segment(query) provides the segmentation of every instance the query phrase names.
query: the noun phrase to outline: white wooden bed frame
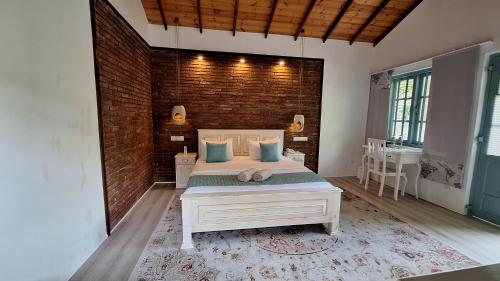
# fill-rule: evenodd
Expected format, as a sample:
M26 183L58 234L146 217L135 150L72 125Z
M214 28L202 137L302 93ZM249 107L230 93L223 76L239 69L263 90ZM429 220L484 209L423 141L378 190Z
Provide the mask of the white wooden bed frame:
M229 192L181 194L182 206L183 240L181 248L188 249L193 247L192 238L192 233L201 232L279 226L323 223L327 229L328 234L333 235L338 232L341 195L342 190L337 188L323 189L306 188L302 189L254 192ZM234 155L248 155L248 140L262 140L277 137L283 142L284 130L209 130L199 129L198 134L199 143L203 140L218 140L233 139Z

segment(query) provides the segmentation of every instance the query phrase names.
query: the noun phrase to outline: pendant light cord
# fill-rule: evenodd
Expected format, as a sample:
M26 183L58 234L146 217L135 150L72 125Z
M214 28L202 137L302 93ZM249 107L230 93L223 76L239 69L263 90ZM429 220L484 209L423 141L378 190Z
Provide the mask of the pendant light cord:
M299 109L298 113L301 114L302 112L302 105L303 77L303 67L304 47L304 30L301 30L301 35L300 54L300 70L299 76L300 74L299 81Z
M175 99L178 105L180 104L179 99L179 93L180 85L179 87L180 81L180 65L179 46L179 29L178 31L179 25L179 19L175 17L175 25L176 23L175 31L175 35L176 55L176 95Z

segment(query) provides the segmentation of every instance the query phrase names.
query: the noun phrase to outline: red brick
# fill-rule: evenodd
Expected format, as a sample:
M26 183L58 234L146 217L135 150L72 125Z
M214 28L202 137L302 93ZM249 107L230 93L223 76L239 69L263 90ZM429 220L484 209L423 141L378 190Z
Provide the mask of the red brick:
M154 48L152 52L152 82L155 164L154 181L173 181L175 177L174 155L182 150L185 144L191 152L197 150L197 129L288 129L294 115L298 111L300 58L285 58L285 66L280 66L278 57L245 54L246 64L239 64L240 54L184 50L180 51L181 63L180 75L181 79L179 101L186 107L188 124L183 126L169 125L171 109L176 102L176 52L172 49ZM302 100L302 112L305 116L305 130L300 133L285 132L285 145L306 153L306 166L317 172L319 139L319 126L321 114L321 103L323 60L313 59L303 59L304 78ZM185 135L186 142L170 142L170 135ZM292 142L293 135L310 137L308 142ZM199 53L205 58L201 61L197 60Z
M138 37L103 0L95 0L95 23L96 32L95 53L98 65L100 94L102 131L104 156L108 217L112 229L153 182L153 144L151 84L151 63L149 47Z

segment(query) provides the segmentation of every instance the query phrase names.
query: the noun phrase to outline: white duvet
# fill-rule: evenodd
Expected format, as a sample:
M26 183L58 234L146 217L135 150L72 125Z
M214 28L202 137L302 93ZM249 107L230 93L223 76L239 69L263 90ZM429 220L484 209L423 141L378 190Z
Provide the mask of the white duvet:
M283 157L279 162L262 162L259 160L253 160L248 156L235 156L232 160L220 163L208 163L205 161L198 160L196 163L191 175L236 175L240 172L249 169L254 168L258 170L263 169L270 169L274 174L304 172L310 172L311 170L285 157ZM233 192L252 191L265 191L276 190L299 189L309 188L316 189L339 189L326 182L318 182L291 184L271 185L266 185L264 181L262 185L254 186L199 186L188 188L185 192L186 194L195 193Z

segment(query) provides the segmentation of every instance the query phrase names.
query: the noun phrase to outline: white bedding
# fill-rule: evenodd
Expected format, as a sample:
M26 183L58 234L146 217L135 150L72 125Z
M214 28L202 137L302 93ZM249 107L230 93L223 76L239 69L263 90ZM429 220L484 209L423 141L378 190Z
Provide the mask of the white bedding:
M308 172L312 171L296 162L284 157L278 162L262 162L259 160L253 160L248 156L236 156L230 161L219 163L206 163L206 161L198 160L196 163L191 175L235 175L242 171L252 168L261 169L268 169L272 170L273 174L304 172ZM314 189L339 189L326 182L312 182L310 183L289 184L275 185L241 186L199 186L188 188L185 192L186 194L195 193L235 192L254 191L267 191L278 190L301 189L305 189L309 188Z

